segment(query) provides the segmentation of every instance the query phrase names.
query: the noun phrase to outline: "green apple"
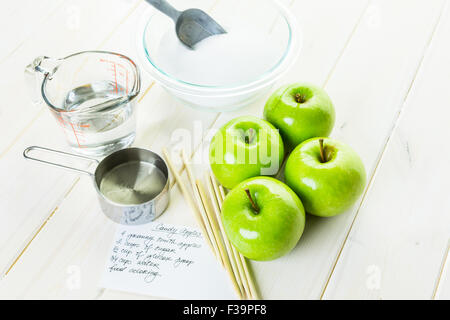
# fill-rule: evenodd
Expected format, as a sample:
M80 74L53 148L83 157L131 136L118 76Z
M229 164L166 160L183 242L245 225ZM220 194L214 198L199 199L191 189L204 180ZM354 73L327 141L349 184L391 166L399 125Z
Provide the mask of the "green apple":
M278 128L286 145L286 149L291 150L304 141L313 137L328 136L331 132L333 128L335 120L335 112L334 107L328 95L322 88L306 83L297 83L281 87L272 94L266 103L264 110L264 118Z
M225 124L216 134L211 141L209 153L209 158L212 171L220 183L225 187L230 189L247 178L264 175L274 175L278 172L284 157L284 145L278 130L268 122L259 118L251 116L242 116L234 119Z
M222 212L222 220L227 236L238 251L248 258L256 260L272 260L285 254L295 247L303 232L305 221L305 213L302 203L296 194L285 184L271 177L255 177L244 181L229 192L224 201Z
M313 215L324 217L334 216L343 212L352 206L364 190L366 179L366 173L363 163L357 153L347 145L338 141L327 138L314 138L306 141L296 147L290 155L286 163L285 172L285 181L297 194L303 202L306 212Z

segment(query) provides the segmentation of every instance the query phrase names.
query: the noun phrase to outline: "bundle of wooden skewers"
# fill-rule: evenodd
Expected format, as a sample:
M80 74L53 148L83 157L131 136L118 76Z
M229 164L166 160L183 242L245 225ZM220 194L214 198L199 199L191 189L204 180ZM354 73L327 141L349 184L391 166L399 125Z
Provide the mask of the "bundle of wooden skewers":
M205 189L201 181L195 178L194 174L188 159L182 150L180 154L184 168L186 169L188 178L192 188L193 193L193 197L182 180L180 174L176 169L166 149L163 149L163 153L166 159L171 172L193 214L203 234L205 240L218 260L223 266L231 279L234 290L240 299L260 299L258 294L245 257L239 253L229 240L226 234L222 223L221 214L222 203L225 197L225 191L223 187L218 184L214 176L208 171L205 176L206 188L208 191L210 199L208 199Z

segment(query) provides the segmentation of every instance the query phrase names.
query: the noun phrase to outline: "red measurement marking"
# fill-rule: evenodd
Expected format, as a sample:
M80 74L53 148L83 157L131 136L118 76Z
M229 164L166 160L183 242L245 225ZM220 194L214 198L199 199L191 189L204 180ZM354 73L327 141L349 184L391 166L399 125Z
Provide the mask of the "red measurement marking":
M101 58L100 57L99 61L102 62L109 64L111 66L107 70L112 73L112 74L114 78L114 87L113 92L118 93L119 93L118 78L118 76L123 78L125 75L125 93L128 94L129 88L128 90L129 80L129 71L127 67L120 63L105 59ZM124 90L123 87L119 90L122 91Z
M77 142L77 144L80 148L84 148L86 146L81 145L80 141L82 137L82 133L75 129L74 125L71 123L69 123L71 127L74 134L75 138Z
M126 71L126 94L128 94L128 82L129 82L128 78L128 74L129 72L127 68Z
M68 138L68 137L67 133L65 129L65 123L60 114L56 113L54 113L55 116L59 125L60 125L63 130L64 134L66 137L67 140Z
M107 70L113 73L114 79L114 86L113 92L119 93L118 92L117 74L116 65L117 64L113 61L100 58L99 61L102 62L107 63L111 66L111 70L109 67Z
M54 113L55 117L56 117L57 121L62 128L65 135L67 139L69 138L67 134L66 128L68 128L72 131L77 142L77 145L81 148L86 148L82 144L83 141L84 143L84 139L83 132L78 129L81 128L87 128L91 126L88 124L79 124L77 125L63 119L63 117L58 113Z
M114 76L115 88L115 92L118 93L118 88L117 79L117 75L116 64L114 64Z

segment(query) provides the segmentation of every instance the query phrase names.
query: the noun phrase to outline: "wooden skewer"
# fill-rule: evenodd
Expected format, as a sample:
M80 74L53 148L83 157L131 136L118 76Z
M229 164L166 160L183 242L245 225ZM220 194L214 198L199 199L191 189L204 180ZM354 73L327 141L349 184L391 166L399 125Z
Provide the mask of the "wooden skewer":
M245 283L247 286L246 290L249 292L249 296L256 300L260 299L248 269L247 261L246 261L244 256L238 252L236 248L232 245L231 245L237 261L240 273L242 278L245 279ZM216 192L218 200L220 205L220 209L222 209L222 205L225 198L225 191L222 185L218 186L217 181L211 173L210 177ZM220 190L216 190L217 187Z
M230 243L231 250L236 262L245 290L246 294L249 299L256 299L251 291L247 274L245 272L240 254L234 246ZM212 197L215 197L219 208L216 213L221 222L220 212L222 208L222 204L224 197L220 193L219 188L217 182L211 173L209 173L209 182L214 190L215 195ZM222 229L225 237L227 237L224 229L222 224Z
M233 287L238 295L239 299L243 299L240 288L236 281L235 275L231 269L230 262L223 249L223 244L222 246L222 250L218 249L218 253L217 257L223 264L233 284ZM202 217L206 225L211 227L210 221L206 215L208 211L207 206L203 205L208 201L201 202L202 190L194 182L193 187L194 194L198 195L198 207L203 209L205 211L202 211L197 208L197 214ZM194 204L192 200L189 196L186 188L181 181L181 177L177 174L174 175L180 187L183 186L183 189L187 191L182 193L188 202ZM192 181L193 176L191 168L183 152L182 153L182 159L187 170L188 174L188 178ZM217 246L216 240L212 232L207 232L205 227L203 227L204 234L203 232L204 237L209 239L209 241ZM168 162L170 170L174 172L172 163L166 149L164 147L163 152ZM213 250L214 246L212 244L211 249ZM218 246L220 249L220 243ZM199 216L199 220L201 220Z
M185 167L184 163L181 168L178 170L179 176L180 174L180 177L183 172L185 168ZM170 188L171 188L175 185L176 181L176 179L173 179L170 183Z
M208 176L206 176L207 188L209 192L212 201L215 214L218 227L225 244L226 249L233 267L235 272L236 277L240 286L242 293L248 298L249 296L245 286L245 281L242 277L242 273L238 266L236 258L232 250L232 247L224 231L223 225L220 216L220 211L218 208L218 204L210 182L208 180Z
M219 191L221 198L222 202L224 201L226 194L225 196L225 192L224 189L222 185L219 186Z
M239 255L242 265L250 286L250 289L252 293L252 297L256 300L260 300L261 299L255 286L254 281L248 267L248 262L246 258L241 254L239 252Z
M234 260L230 259L229 253L225 249L221 238L218 229L217 223L213 217L212 210L210 206L202 185L198 180L194 182L195 178L190 164L183 150L181 152L181 157L187 172L188 177L190 181L196 197L198 205L203 209L202 213L203 219L208 228L211 228L214 239L219 252L219 258L226 269L227 268L231 268L231 270L237 283L242 296L244 293L240 279L238 276Z
M181 179L180 174L176 170L166 149L167 148L163 148L163 153L167 161L168 166L174 177L184 197L191 209L201 229L203 235L211 250L215 252L213 244L214 239L214 234L208 234L201 212L199 208L203 208L207 212L208 205L204 205L204 203L208 203L205 195L204 198L204 202L198 203L199 206L197 207L190 196L189 192ZM236 280L236 274L233 273L230 267L230 259L233 255L225 256L229 259L224 259L229 262L225 264L225 268L229 276L232 281L233 287L241 300L242 298L241 289ZM216 195L218 203L221 204L224 196L224 190L219 188L220 194ZM200 189L196 182L196 188L194 188L194 193L197 191L201 197L203 191L200 183ZM244 268L245 274L249 277L250 275L244 258ZM215 221L211 215L209 221ZM191 178L193 176L191 170ZM186 167L186 160L184 165ZM242 254L240 258L243 258ZM225 234L225 239L227 239ZM219 256L217 256L218 260ZM252 281L250 281L251 285Z
M221 207L223 199L219 193L218 187L213 176L209 173L207 173L206 177L209 191L210 195L213 200L213 204L218 222L219 222L220 230L227 246L227 249L233 256L234 263L236 264L240 279L244 288L244 291L248 299L252 299L252 295L249 286L245 273L243 269L242 263L239 257L239 254L234 246L230 242L225 232L221 218Z
M182 193L189 206L190 206L193 212L198 224L200 225L203 236L213 252L214 252L213 246L201 218L199 210L194 203L186 187L182 181L180 176L176 170L167 152L166 148L163 148L163 153L165 157L169 168L175 178ZM232 273L227 268L227 270L232 281L233 287L237 294L239 298L242 298L239 288L234 278Z
M204 207L204 203L201 199L194 180L192 170L184 153L182 149L181 153L181 157L183 165L186 169L189 181L190 181L192 189L194 194L194 198L196 202L199 209L200 214L209 238L211 241L216 256L219 260L222 265L224 264L223 259L222 260L223 255L218 245L218 240L215 233L214 228L212 228L210 221L207 216L206 212L206 208Z
M251 295L255 300L259 300L261 299L256 288L252 275L250 273L247 261L245 257L241 254L237 252L238 256L243 268L245 274L245 278L248 282ZM219 193L217 198L220 199L220 206L222 206L223 201L225 198L225 193L224 189L222 185L220 185L219 187L218 185ZM215 178L210 174L211 180L213 184L217 186L217 182ZM237 251L234 246L232 247Z
M178 184L179 187L184 197L191 209L194 215L194 217L197 221L206 240L212 251L215 252L209 237L207 237L207 233L198 209L192 200L187 189L182 181L180 176L176 170L165 148L162 149L163 153L166 160L169 168Z
M211 240L217 248L216 257L222 266L226 268L226 263L225 258L223 254L223 249L221 249L218 243L215 238L213 230L213 228L210 223L209 218L203 215L203 219L208 221L207 222L212 229L211 231L213 234ZM207 209L205 205L205 203L202 196L200 195L200 191L197 185L194 185L195 189L194 193L198 193L199 195L198 206L202 208L203 214L207 215L205 213Z
M239 288L241 295L241 299L245 298L245 292L242 286L242 282L241 282L235 262L232 255L231 255L228 247L224 248L223 242L221 240L221 245L226 263L231 270L233 274L235 280ZM200 181L196 179L196 183L202 198L209 208L208 213L210 219L215 222L214 227L218 234L219 229L213 215L212 210L209 206L208 200L206 196L206 193ZM225 244L226 247L226 241Z

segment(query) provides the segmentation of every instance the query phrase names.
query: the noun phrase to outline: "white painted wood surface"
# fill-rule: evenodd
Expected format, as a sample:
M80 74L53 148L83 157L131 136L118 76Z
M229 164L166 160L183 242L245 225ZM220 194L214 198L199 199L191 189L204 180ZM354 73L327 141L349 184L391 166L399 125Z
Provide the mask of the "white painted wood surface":
M427 49L423 62L404 104L401 105L399 119L389 140L374 180L356 219L326 291L326 297L335 298L363 298L386 299L400 297L415 299L428 299L433 297L439 281L441 268L446 257L450 231L450 202L445 195L450 188L449 172L443 169L450 159L450 151L442 144L450 135L448 124L446 103L450 98L450 92L447 88L450 82L450 46L448 40L450 36L450 8L447 6Z
M299 61L280 82L309 81L324 86L335 103L338 118L332 136L350 144L361 154L369 176L369 185L361 201L345 214L331 219L308 217L306 231L297 247L287 256L273 262L251 263L263 298L312 299L358 298L367 299L411 298L450 299L450 274L448 252L450 229L450 215L448 153L444 145L448 136L450 61L450 10L446 0L384 0L372 1L350 0L285 0L285 4L296 14L303 28L304 42ZM140 15L147 5L141 1L129 0L64 1L48 0L36 5L30 1L10 1L0 17L2 21L18 31L13 34L1 31L0 65L8 76L0 80L3 102L0 106L0 214L3 222L0 226L0 298L30 298L147 299L151 297L100 289L98 285L115 225L101 214L89 178L25 162L22 158L23 148L35 144L65 149L65 142L54 120L44 106L37 108L29 103L23 79L23 69L36 55L63 56L80 50L97 49L117 51L136 59L135 34ZM246 114L262 115L263 99L238 112L218 114L189 109L172 98L143 71L143 85L138 106L138 134L135 144L160 152L163 146L180 148L175 136L182 130L198 131L198 141L185 141L183 146L192 153L199 146L203 135L206 141L196 154L204 153L212 133L229 119ZM171 207L160 219L166 222L195 225L177 186L173 186ZM211 1L210 11L219 10L221 0ZM208 165L194 166L200 177Z

